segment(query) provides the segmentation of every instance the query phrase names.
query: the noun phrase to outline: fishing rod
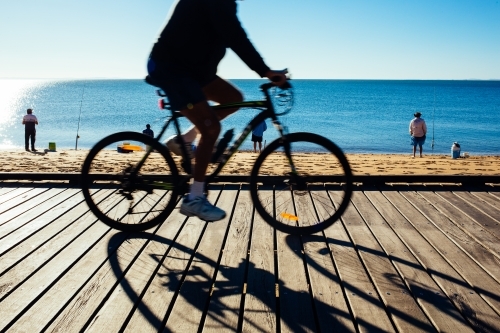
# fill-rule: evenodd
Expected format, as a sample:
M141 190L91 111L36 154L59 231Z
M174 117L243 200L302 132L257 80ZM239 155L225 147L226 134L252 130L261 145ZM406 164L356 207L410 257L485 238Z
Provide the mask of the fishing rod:
M77 150L78 140L80 138L79 134L79 130L81 117L82 107L84 92L85 85L84 83L82 90L82 94L81 98L80 107L78 123L76 137L75 150Z
M431 146L433 152L434 146L434 131L435 111L435 101L436 97L435 92L435 86L434 88L434 96L433 111L433 115L432 132L432 141Z

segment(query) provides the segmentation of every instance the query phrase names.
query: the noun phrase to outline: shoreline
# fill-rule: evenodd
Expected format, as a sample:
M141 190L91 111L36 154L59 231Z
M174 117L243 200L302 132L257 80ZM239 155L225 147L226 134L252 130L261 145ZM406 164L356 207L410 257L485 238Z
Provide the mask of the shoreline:
M368 154L346 154L354 175L496 175L500 175L500 155L472 155L467 158L452 159L449 155L440 154L419 156L414 158L409 154L386 154L370 153ZM19 173L30 172L53 172L57 173L74 172L79 172L82 164L89 150L62 149L54 152L39 151L35 153L17 149L13 150L0 151L0 172L15 172ZM248 151L238 151L231 159L220 174L241 175L248 175L258 154ZM313 168L317 174L328 174L328 164L320 163L319 154L306 153L299 159L309 168ZM114 167L119 166L122 155L110 150L109 158L103 167L103 172L115 172ZM279 168L273 171L279 172Z

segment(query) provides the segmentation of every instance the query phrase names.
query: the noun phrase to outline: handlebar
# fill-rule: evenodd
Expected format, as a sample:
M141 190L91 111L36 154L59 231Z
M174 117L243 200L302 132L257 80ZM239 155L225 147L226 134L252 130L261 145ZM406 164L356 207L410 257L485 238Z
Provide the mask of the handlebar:
M277 87L283 90L287 90L292 88L291 83L290 85L289 81L286 81L285 83L280 86L275 85L273 82L268 82L261 85L260 88L265 91L266 91L272 88Z

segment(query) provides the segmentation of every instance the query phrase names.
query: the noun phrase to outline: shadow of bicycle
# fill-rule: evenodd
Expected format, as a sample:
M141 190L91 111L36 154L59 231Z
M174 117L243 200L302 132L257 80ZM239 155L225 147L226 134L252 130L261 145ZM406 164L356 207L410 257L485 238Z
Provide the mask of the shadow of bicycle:
M134 304L133 309L122 327L134 327L146 325L155 330L170 331L169 327L182 327L183 323L189 322L190 327L196 326L200 332L209 321L213 326L224 327L236 331L246 330L269 331L269 327L280 327L281 322L294 332L318 331L315 323L279 310L280 294L296 299L301 303L296 305L303 307L309 304L313 308L311 295L290 289L280 281L276 281L274 272L256 268L254 262L242 260L237 267L226 267L205 256L195 248L186 247L174 241L157 235L145 233L129 234L116 252L110 247L109 262L116 277L123 290ZM322 316L330 317L332 328L341 331L353 331L353 327L346 327L338 318L346 319L351 323L352 317L348 311L343 311L323 302L315 300L316 310L322 312ZM156 267L151 267L151 260L140 263L138 250L134 243L148 243L149 247L157 249L157 253L152 253L148 257L156 262ZM247 273L252 270L252 280L262 282L262 287L268 291L247 294L246 289ZM133 270L148 275L146 283L140 291L134 285L135 276L128 274L131 265L139 266ZM259 307L246 307L250 298L261 303ZM110 244L123 239L123 233L118 233L111 239ZM200 267L207 265L211 267L210 273ZM279 284L279 294L274 289ZM131 256L135 257L135 262L129 260ZM266 322L262 322L260 318L265 318ZM192 315L196 312L202 315Z

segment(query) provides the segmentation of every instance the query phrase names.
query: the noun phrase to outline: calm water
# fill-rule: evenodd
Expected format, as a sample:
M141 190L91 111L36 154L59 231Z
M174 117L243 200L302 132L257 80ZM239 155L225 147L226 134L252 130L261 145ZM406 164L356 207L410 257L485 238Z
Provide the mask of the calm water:
M295 102L293 110L281 119L291 132L304 131L317 133L332 139L347 153L409 153L411 149L408 131L408 125L416 111L420 111L427 122L428 132L424 153L448 154L453 141L459 141L463 150L475 155L500 154L500 81L399 81L357 80L293 80ZM48 148L48 142L56 142L58 149L75 148L77 132L79 136L78 148L89 148L100 139L109 134L119 131L142 131L149 122L155 132L159 130L165 118L165 111L157 110L155 88L139 80L96 80L80 81L0 80L0 149L24 149L24 129L20 122L28 107L32 107L39 120L37 132L37 148ZM247 122L257 113L253 110L242 110L223 122L223 131L234 127L238 134ZM262 80L232 80L244 93L247 99L260 99L259 85ZM274 130L269 122L268 129L263 135L267 143L276 138ZM250 149L251 143L248 138L242 148Z

